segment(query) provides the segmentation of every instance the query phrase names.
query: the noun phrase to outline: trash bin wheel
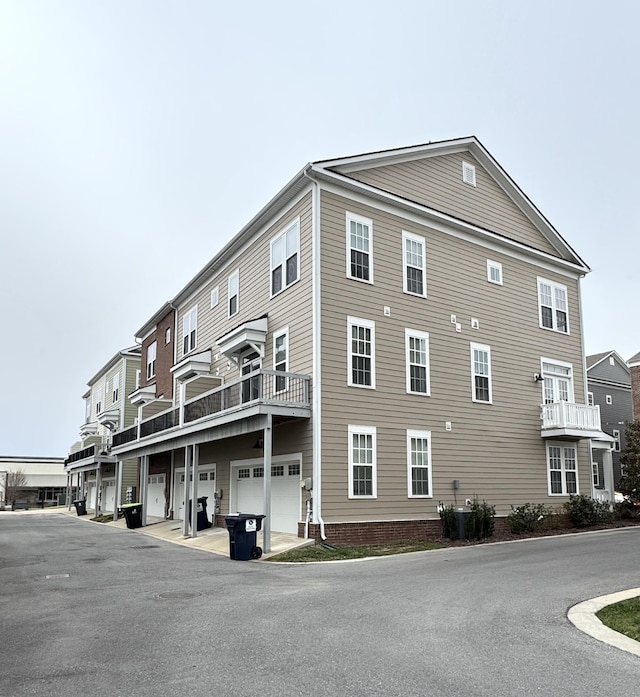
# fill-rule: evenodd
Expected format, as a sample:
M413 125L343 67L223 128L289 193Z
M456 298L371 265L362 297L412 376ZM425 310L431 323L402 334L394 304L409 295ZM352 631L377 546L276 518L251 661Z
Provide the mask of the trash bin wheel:
M261 547L257 546L252 546L250 554L252 559L260 559L262 555L263 551Z

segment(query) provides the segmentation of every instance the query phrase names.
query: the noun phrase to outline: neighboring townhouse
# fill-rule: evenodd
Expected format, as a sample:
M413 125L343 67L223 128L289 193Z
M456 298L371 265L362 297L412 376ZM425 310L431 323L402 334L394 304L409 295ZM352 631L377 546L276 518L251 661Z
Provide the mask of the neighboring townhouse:
M142 511L154 510L156 495L164 485L166 516L183 520L184 534L198 534L188 525L203 494L218 525L229 512L264 513L264 546L268 552L271 529L335 541L362 541L410 537L439 526L439 502L461 504L476 498L494 504L499 515L509 514L512 504L531 502L560 505L574 493L594 494L590 448L603 450L604 489L597 496L612 499L611 437L602 432L598 408L587 403L579 280L590 270L475 137L470 137L307 164L140 332L143 367L155 361L154 374L132 396L139 409L139 423L115 432L111 454L118 459L139 458ZM174 359L170 368L158 359L164 331L170 330ZM153 481L154 472L164 474L164 482Z
M137 411L128 398L138 385L140 378L140 358L141 346L135 346L120 350L87 382L89 389L83 396L85 403L85 420L80 429L81 440L73 445L65 462L69 503L70 508L74 496L86 499L86 507L96 514L111 512L115 514L117 506L126 499L128 493L134 500L137 496L138 476L138 463L136 458L118 459L110 454L112 433L130 426L137 417Z
M66 490L67 478L64 468L64 458L47 457L0 456L0 507L9 506L19 499L30 507L63 505Z
M588 404L598 406L600 411L601 425L603 431L614 438L612 455L614 484L616 488L621 477L620 455L625 446L625 431L627 423L632 420L631 375L626 363L615 350L586 356L588 395ZM594 449L592 462L594 485L599 490L604 489L603 450Z
M627 365L629 369L630 374L632 397L632 410L633 420L640 420L640 352L638 352L627 361Z

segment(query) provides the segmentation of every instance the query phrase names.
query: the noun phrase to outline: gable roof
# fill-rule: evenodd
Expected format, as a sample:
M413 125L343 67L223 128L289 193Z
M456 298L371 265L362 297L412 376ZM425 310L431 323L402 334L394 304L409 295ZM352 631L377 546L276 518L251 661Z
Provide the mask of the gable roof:
M640 365L640 351L627 360L627 365L630 367L638 365Z
M621 367L627 372L629 372L627 362L614 350L610 350L610 351L589 355L585 357L587 369L587 373L593 368L600 364L605 360L612 356Z

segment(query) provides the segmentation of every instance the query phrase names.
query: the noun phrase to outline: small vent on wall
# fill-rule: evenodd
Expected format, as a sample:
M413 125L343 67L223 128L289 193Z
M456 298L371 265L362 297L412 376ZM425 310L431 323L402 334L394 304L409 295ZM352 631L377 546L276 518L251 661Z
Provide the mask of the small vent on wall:
M391 310L389 306L384 306L383 308L383 312L384 316L389 317L391 316Z
M456 315L452 314L450 317L450 320L452 324L456 324L457 320Z
M472 318L471 321L471 328L474 329L479 329L480 325L479 320L475 318Z
M475 166L469 163L462 161L463 182L474 187L476 186L476 171Z
M455 326L456 333L457 332L461 332L462 330L462 325L460 323L456 323Z

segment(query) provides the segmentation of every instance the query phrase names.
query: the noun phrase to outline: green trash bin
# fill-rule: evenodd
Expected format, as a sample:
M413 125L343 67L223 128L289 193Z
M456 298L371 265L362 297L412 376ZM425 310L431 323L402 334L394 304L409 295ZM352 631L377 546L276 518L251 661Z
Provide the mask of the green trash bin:
M124 515L127 527L127 528L132 529L142 527L142 504L136 501L135 503L125 504L120 507Z

